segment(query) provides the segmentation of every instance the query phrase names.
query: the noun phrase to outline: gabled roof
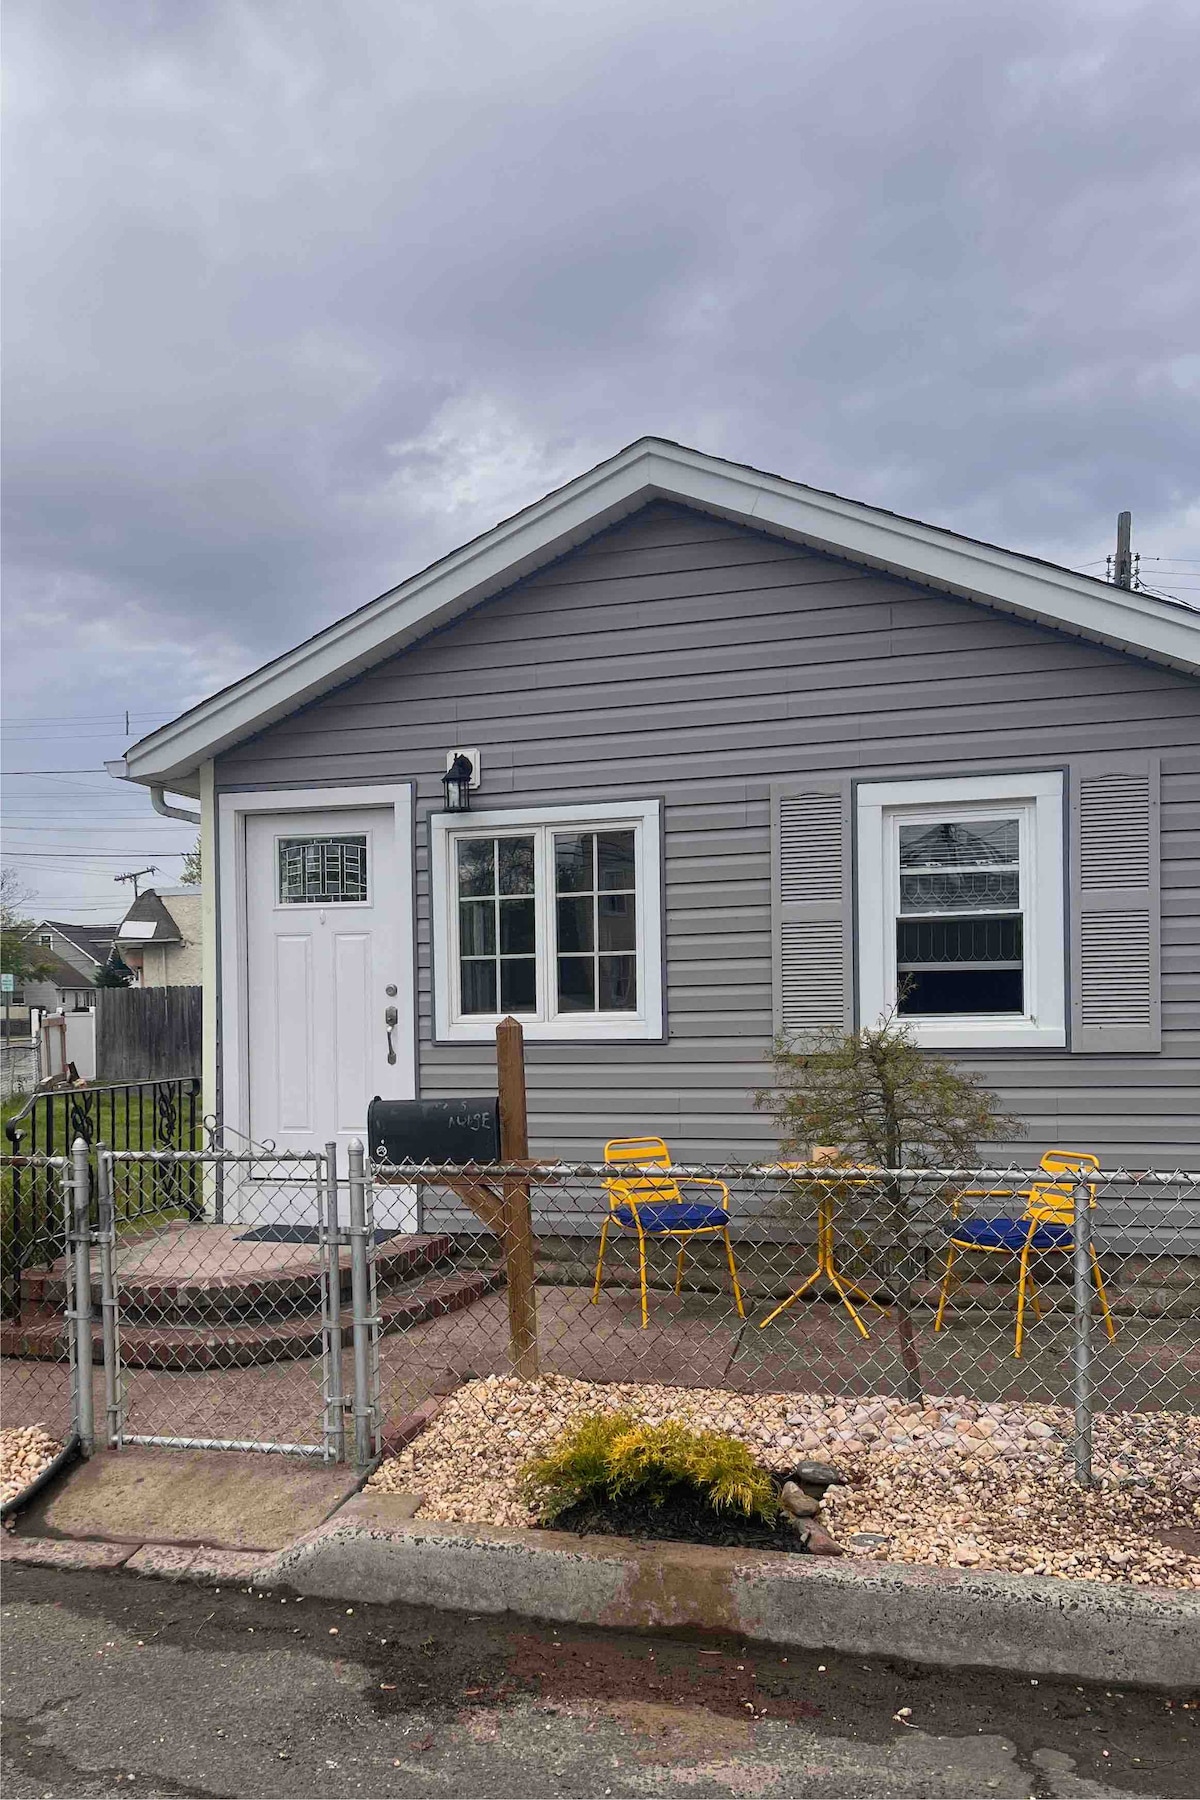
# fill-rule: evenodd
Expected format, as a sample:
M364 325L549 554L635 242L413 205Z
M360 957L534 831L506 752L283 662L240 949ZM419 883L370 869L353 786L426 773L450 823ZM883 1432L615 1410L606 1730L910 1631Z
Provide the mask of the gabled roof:
M118 928L116 923L105 925L83 924L45 919L34 925L25 935L51 931L63 937L84 955L92 959L99 965L106 961Z
M42 983L49 983L59 990L86 990L91 984L88 975L53 951L42 950L40 960L42 973L28 978L23 985L27 988Z
M198 765L395 653L655 499L676 501L767 532L1190 673L1200 673L1200 612L905 517L653 437L645 437L144 738L108 767L115 776L196 792Z
M133 901L117 932L117 946L151 943L182 942L182 934L175 919L154 889L148 889Z

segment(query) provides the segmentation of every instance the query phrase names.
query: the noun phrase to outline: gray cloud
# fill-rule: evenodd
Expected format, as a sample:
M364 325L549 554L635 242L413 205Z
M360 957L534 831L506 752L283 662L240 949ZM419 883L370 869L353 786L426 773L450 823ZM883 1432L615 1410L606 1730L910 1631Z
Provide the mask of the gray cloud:
M1200 32L1190 0L1013 0L998 9L941 0L798 6L795 0L613 0L589 9L547 0L333 3L13 0L8 10L6 553L8 766L52 766L114 754L122 740L26 736L24 715L170 714L642 432L653 431L1076 564L1104 556L1117 506L1133 507L1144 552L1200 558L1196 100ZM54 891L97 899L113 889L90 871ZM29 819L28 786L11 783L15 814ZM131 810L119 792L94 804Z

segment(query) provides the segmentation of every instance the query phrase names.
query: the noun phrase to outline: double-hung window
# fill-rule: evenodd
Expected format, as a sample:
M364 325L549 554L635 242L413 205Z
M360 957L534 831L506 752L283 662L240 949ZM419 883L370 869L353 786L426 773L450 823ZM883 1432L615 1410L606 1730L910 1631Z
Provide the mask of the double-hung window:
M857 789L860 1017L866 1024L893 1010L928 1047L1062 1046L1065 1042L1062 777L1055 773L869 784Z
M435 814L431 820L436 1036L445 1041L478 1041L492 1036L497 1020L508 1013L522 1020L529 1038L642 1039L661 1037L663 1025L659 803L602 804L582 809L548 808L469 815Z

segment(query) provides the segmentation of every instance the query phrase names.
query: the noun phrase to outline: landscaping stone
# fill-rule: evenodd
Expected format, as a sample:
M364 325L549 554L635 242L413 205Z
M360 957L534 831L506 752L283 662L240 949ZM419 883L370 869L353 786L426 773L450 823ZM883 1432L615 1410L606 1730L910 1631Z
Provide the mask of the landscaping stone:
M1095 1488L1083 1490L1076 1484L1070 1454L1071 1415L1066 1408L1014 1402L977 1403L960 1396L930 1396L923 1408L890 1397L739 1393L622 1382L596 1383L551 1374L532 1382L494 1375L460 1386L427 1431L373 1474L369 1487L376 1493L419 1490L426 1496L417 1518L525 1527L533 1514L518 1488L519 1469L585 1414L623 1409L651 1423L669 1419L738 1436L766 1469L792 1469L796 1443L810 1431L831 1456L846 1456L841 1432L851 1431L861 1445L838 1471L848 1477L823 1491L823 1522L841 1544L857 1533L878 1535L878 1545L853 1547L858 1558L961 1569L956 1550L968 1542L980 1555L974 1568L1011 1575L1037 1572L1104 1583L1200 1589L1200 1562L1195 1535L1200 1487L1200 1420L1186 1411L1098 1414L1094 1431ZM911 1446L857 1436L865 1422L885 1425L903 1419ZM1118 1484L1132 1469L1153 1476L1155 1487L1131 1489ZM983 1418L998 1424L991 1438L955 1430ZM1129 1562L1112 1563L1106 1553L1114 1545L1135 1551Z
M819 1511L819 1500L799 1487L793 1479L784 1483L780 1491L780 1502L785 1511L794 1518L801 1519L815 1516Z

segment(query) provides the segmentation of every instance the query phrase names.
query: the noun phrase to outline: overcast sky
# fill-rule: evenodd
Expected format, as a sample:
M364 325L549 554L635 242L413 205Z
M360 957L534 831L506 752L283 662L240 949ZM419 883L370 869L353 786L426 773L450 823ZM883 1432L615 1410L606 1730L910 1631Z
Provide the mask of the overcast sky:
M1199 14L1194 0L588 0L7 0L5 768L93 771L135 737L642 433L658 434L1102 574L1117 509L1132 507L1144 573L1162 589L1200 602ZM97 774L21 774L6 779L7 846L42 915L119 918L129 894L111 875L152 861L171 879L191 832L154 821L147 798Z

